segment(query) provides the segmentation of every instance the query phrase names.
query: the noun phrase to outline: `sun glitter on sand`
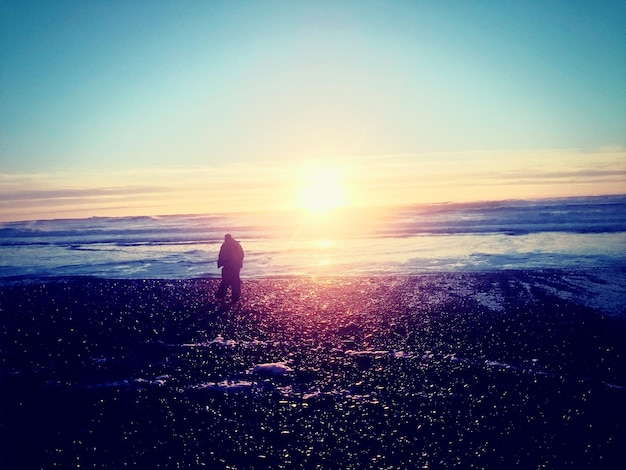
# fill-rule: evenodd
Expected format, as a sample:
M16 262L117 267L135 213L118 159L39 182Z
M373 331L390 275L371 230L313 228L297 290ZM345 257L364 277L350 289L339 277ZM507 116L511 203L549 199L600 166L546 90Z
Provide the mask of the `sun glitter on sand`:
M608 272L512 271L493 273L445 273L408 277L347 278L318 279L296 278L245 281L244 300L235 306L212 299L218 280L112 280L80 278L14 282L0 289L2 314L3 448L3 466L81 465L111 468L137 464L170 468L200 464L222 468L344 468L355 465L395 468L413 464L435 468L516 465L553 468L624 461L626 362L624 303L624 270ZM618 310L608 313L587 307L602 286L612 287Z

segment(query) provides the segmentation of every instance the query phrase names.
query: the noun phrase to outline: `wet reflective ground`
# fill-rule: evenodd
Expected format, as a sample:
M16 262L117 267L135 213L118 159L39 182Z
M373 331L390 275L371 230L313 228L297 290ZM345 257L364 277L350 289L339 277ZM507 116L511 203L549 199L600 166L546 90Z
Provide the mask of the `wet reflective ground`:
M215 280L168 281L60 279L45 282L17 281L0 288L2 409L1 468L464 468L614 468L626 462L626 325L622 290L611 290L610 276L552 271L507 272L475 274L435 274L399 278L273 279L245 281L243 301L236 305L214 301ZM610 293L612 313L597 304Z

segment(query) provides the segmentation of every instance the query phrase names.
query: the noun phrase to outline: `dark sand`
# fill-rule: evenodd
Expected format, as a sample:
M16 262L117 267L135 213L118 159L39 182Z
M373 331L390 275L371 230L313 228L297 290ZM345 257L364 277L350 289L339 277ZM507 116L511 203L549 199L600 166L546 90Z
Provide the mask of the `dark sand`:
M544 271L426 275L404 278L275 279L244 281L244 299L234 307L213 299L218 280L146 281L82 279L16 280L0 287L1 349L1 468L355 468L522 468L617 468L626 462L626 331L624 270L575 273Z

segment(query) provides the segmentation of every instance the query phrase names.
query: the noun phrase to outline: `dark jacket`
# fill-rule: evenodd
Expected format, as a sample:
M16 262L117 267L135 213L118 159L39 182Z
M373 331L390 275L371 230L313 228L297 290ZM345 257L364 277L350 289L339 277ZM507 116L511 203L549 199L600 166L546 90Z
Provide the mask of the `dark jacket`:
M224 267L240 269L243 267L244 252L239 242L232 238L227 238L221 246L217 262L218 268L224 266Z

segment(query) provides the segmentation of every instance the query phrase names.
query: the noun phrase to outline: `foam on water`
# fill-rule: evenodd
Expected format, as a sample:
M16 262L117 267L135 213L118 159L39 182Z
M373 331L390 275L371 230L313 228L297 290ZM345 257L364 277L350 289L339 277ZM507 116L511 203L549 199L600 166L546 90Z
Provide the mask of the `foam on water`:
M624 265L626 260L626 196L558 199L537 201L514 201L470 204L438 204L371 212L360 210L347 211L332 218L306 219L292 212L221 216L183 216L104 218L18 222L0 224L0 277L19 276L93 276L109 278L179 278L211 277L220 275L215 262L224 233L233 233L243 244L247 253L243 277L307 275L349 275L408 274L437 271L466 271L534 268L580 268Z

